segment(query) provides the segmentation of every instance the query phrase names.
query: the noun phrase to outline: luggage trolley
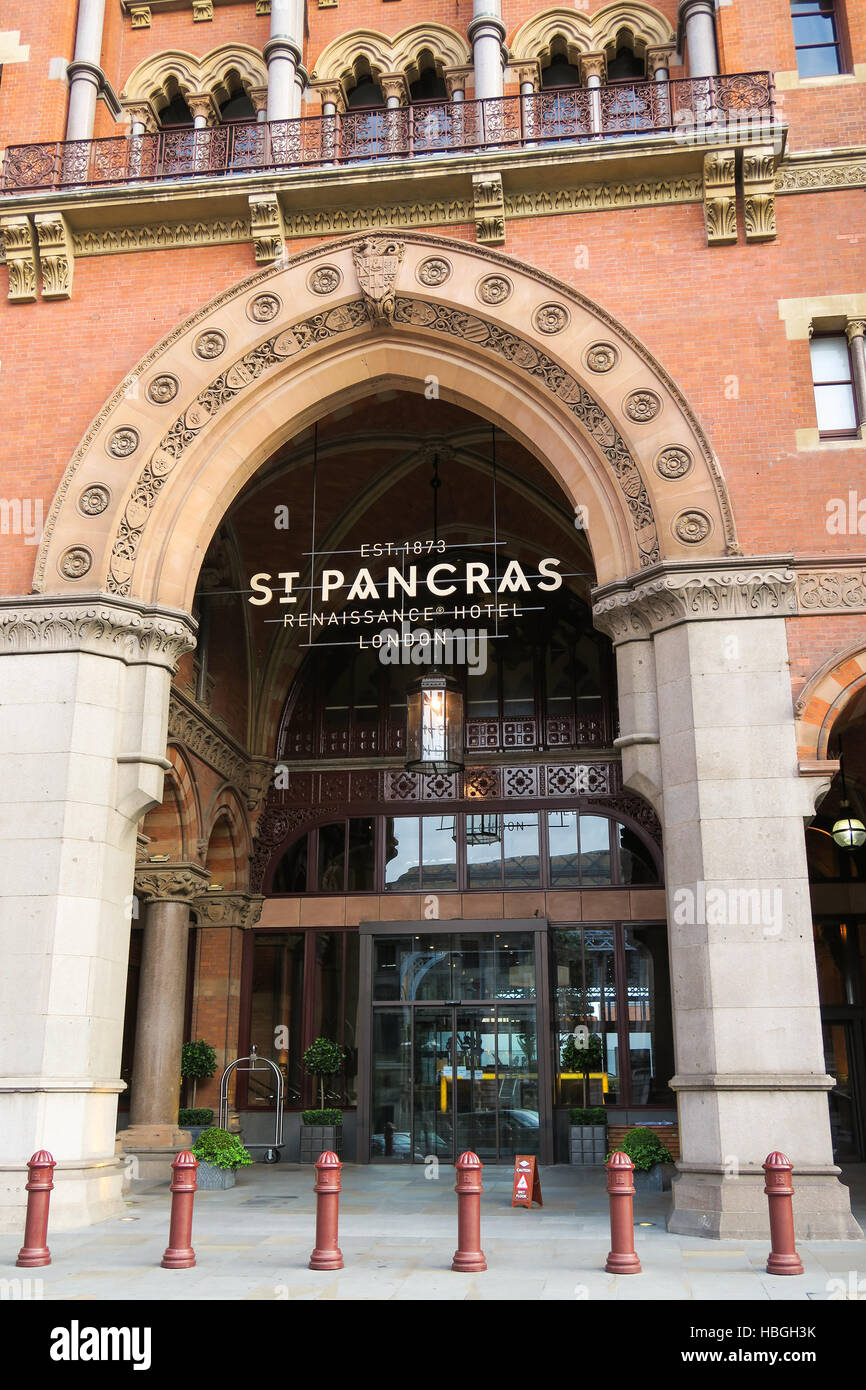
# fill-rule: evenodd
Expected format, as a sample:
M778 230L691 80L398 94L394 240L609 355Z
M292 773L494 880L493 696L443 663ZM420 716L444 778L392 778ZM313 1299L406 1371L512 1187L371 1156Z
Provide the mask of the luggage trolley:
M275 1079L275 1130L273 1144L245 1144L248 1149L261 1148L265 1150L264 1161L270 1163L280 1161L280 1150L282 1143L284 1081L280 1070L272 1060L258 1056L255 1045L253 1045L249 1056L236 1059L225 1068L220 1081L219 1110L219 1126L223 1129L227 1128L229 1082L233 1073L237 1070L252 1073L256 1072L269 1074L268 1069Z

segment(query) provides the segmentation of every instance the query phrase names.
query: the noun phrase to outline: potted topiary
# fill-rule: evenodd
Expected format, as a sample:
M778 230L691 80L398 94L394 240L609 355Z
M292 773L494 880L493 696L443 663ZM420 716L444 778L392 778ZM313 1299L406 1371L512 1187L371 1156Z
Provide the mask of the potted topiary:
M238 1168L252 1164L252 1158L238 1136L217 1127L211 1127L204 1130L197 1140L192 1150L194 1157L198 1160L197 1185L200 1190L222 1190L235 1186L235 1173Z
M574 1107L570 1111L570 1161L574 1164L604 1164L607 1152L607 1115L603 1107L585 1108Z
M209 1079L214 1075L217 1064L217 1056L214 1048L203 1040L184 1043L182 1049L181 1075L184 1080L192 1083L191 1103L194 1108L197 1082L203 1079Z
M178 1115L178 1128L187 1131L191 1134L193 1144L197 1141L204 1129L213 1125L213 1110L209 1108L180 1108Z
M627 1132L620 1146L620 1150L626 1153L634 1164L634 1185L637 1190L662 1191L665 1185L665 1174L663 1165L674 1163L671 1154L651 1128L643 1126L633 1128Z
M342 1139L342 1111L336 1108L325 1109L325 1077L332 1076L341 1070L345 1056L343 1048L337 1043L324 1038L317 1038L303 1053L303 1064L307 1072L319 1079L320 1109L303 1110L300 1137L300 1163L315 1162L323 1151L330 1150L340 1154Z

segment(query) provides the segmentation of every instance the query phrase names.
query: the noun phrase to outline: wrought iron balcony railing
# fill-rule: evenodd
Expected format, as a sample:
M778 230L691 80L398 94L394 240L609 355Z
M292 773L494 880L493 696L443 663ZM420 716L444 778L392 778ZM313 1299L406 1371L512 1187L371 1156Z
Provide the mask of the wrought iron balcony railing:
M765 130L773 124L774 106L772 74L759 72L658 83L620 83L594 89L553 89L537 94L455 103L426 103L393 110L351 110L343 115L310 117L267 123L234 123L205 129L168 129L158 133L93 140L8 146L5 152L0 187L4 193L159 181L186 178L349 165L362 162L415 159L438 155L563 145L666 133L686 143L726 136L738 128Z

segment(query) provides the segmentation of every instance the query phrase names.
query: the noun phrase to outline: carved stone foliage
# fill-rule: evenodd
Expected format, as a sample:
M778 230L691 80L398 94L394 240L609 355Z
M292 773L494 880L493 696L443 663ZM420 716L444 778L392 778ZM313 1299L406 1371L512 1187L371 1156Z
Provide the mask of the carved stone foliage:
M336 206L290 212L286 221L286 232L292 236L316 236L326 233L347 233L381 229L406 229L472 222L473 216L473 202L465 199L438 200L369 205L355 208Z
M822 569L799 569L797 573L797 597L800 611L806 613L866 613L866 566L854 564Z
M8 300L19 303L35 300L37 295L36 247L33 227L26 215L0 218L0 225L5 251L5 260L9 277Z
M256 263L261 264L269 264L278 258L284 251L284 230L282 212L276 194L251 194L249 198L250 214L250 233L253 241Z
M170 403L178 394L179 386L178 380L173 374L164 373L155 377L149 384L146 390L147 398L154 403L162 405Z
M797 612L796 578L793 569L761 567L745 561L733 568L729 562L700 569L678 569L661 565L649 576L632 585L618 584L596 591L593 613L594 625L616 643L629 639L649 638L654 633L685 620L710 620L734 618L791 616Z
M705 224L708 245L723 245L737 242L737 222L735 172L735 150L729 148L708 152L704 158L704 181L703 185Z
M71 298L74 267L74 254L71 235L65 218L59 213L37 213L34 218L38 242L40 265L42 277L42 297L46 299L66 299Z
M862 156L827 160L809 156L794 157L790 162L786 160L776 171L776 192L780 194L791 194L824 189L866 187L866 157Z
M136 895L147 902L168 901L178 901L190 903L201 893L209 878L208 873L199 865L189 862L154 864L145 862L137 866L134 881Z
M477 243L489 245L503 244L505 240L505 208L501 173L477 174L472 175L473 199L473 209Z
M92 601L72 600L66 601L56 596L33 596L25 603L0 600L0 652L49 652L80 651L119 658L130 664L147 662L175 670L180 657L195 646L192 629L185 623L161 610L143 605L121 604L109 599Z
M774 239L776 235L775 190L775 163L772 145L745 148L743 153L742 174L745 233L748 241L764 241Z
M259 921L264 901L261 896L244 893L205 893L195 899L191 904L199 920L200 925L236 927L246 930L252 927Z
M397 275L405 254L405 244L391 237L366 237L353 251L353 260L368 317L374 325L388 323L393 320L395 300L395 286Z
M144 469L130 497L113 544L106 584L109 593L127 595L140 538L160 491L185 452L215 415L263 372L308 349L364 325L371 315L386 313L384 306L396 276L396 267L361 264L371 293L364 301L354 301L309 317L264 340L225 370L197 396L195 403L173 422ZM401 297L393 299L393 323L428 329L474 343L506 359L546 387L580 421L610 465L620 485L631 516L642 566L653 564L661 557L651 501L638 467L627 446L603 408L573 376L541 350L504 327L457 308ZM399 243L384 238L385 250L371 252L369 261L396 260L396 252L385 253ZM367 238L359 251L373 239Z
M662 401L656 392L649 390L634 391L627 397L624 406L626 415L636 423L646 423L653 420L660 414L662 407Z
M482 277L476 287L476 296L480 302L490 305L496 305L506 302L510 297L513 291L512 281L505 275L497 274Z
M248 759L238 744L203 717L202 713L187 701L177 690L173 690L170 697L168 728L168 738L181 743L219 773L221 777L243 791L248 783Z
M250 220L240 218L210 220L165 222L112 229L91 229L73 233L73 247L76 257L129 251L168 249L186 246L245 242L251 238Z
M249 303L246 312L251 321L258 323L265 323L270 322L279 315L282 305L280 297L273 293L263 293L253 297Z
M619 353L614 345L602 341L591 345L584 354L584 360L591 371L602 374L612 370L619 360Z

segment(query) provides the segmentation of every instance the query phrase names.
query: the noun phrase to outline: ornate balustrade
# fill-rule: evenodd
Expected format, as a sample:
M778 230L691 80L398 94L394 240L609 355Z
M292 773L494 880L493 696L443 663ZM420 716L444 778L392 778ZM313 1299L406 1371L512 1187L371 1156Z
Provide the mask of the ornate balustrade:
M660 134L697 142L768 130L775 116L772 74L759 72L665 82L619 83L596 89L551 89L537 94L455 103L425 103L392 110L352 110L344 114L265 123L234 123L196 130L187 128L89 141L55 142L9 146L5 151L0 188L5 193L161 181L385 161L492 150L560 145Z

